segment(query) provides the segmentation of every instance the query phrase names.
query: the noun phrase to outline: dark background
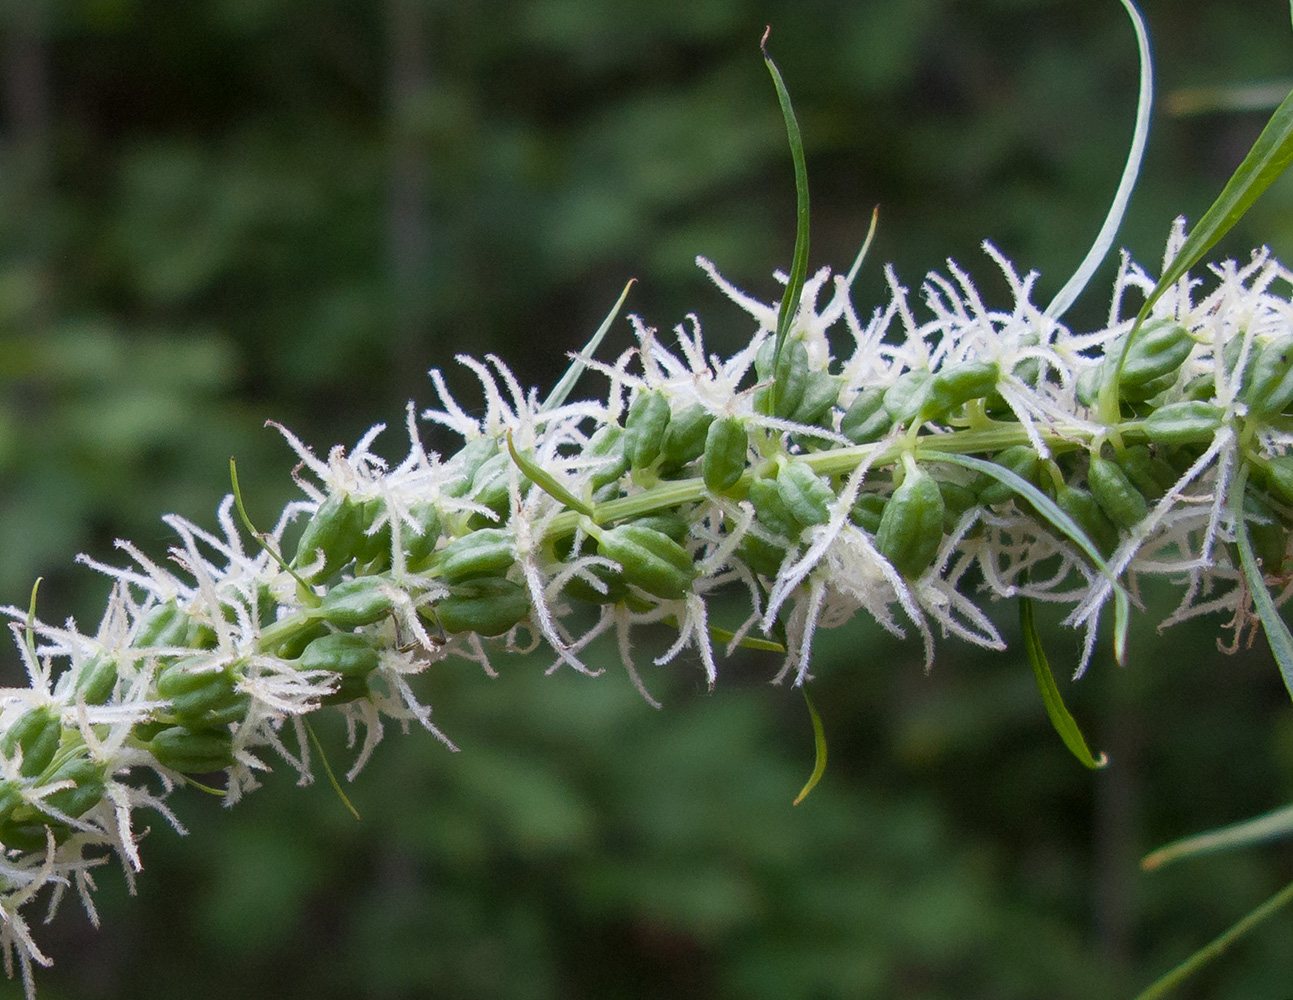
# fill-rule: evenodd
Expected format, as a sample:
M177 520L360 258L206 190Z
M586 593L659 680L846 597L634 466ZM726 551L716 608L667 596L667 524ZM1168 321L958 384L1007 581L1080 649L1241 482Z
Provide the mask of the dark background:
M863 315L883 300L879 263L892 260L908 286L954 257L999 305L1005 288L978 244L988 237L1021 267L1042 270L1037 300L1049 302L1096 234L1121 170L1134 114L1137 67L1131 27L1113 0L4 0L0 23L0 602L24 605L39 574L43 617L96 622L108 587L72 555L117 560L111 540L126 536L161 558L168 510L209 525L235 454L253 515L267 524L292 493L292 455L263 421L279 419L321 451L385 420L398 459L404 402L432 403L428 366L475 399L453 354L498 352L529 385L550 386L632 276L630 308L665 330L695 309L715 351L738 348L750 327L691 263L702 252L741 286L768 300L793 243L794 193L782 122L757 46L765 24L803 125L813 197L813 265L849 266L878 203L880 234L855 296ZM915 644L897 645L867 621L819 636L814 690L831 742L827 778L801 807L789 805L812 766L812 734L798 693L767 685L776 663L753 654L729 661L712 696L692 662L646 672L665 710L646 707L611 659L606 677L543 676L548 659L503 659L497 681L456 662L438 666L418 687L463 753L452 755L425 733L391 734L349 793L364 816L357 824L323 782L302 790L283 774L231 811L193 790L174 796L188 838L150 816L138 897L129 900L119 871L99 874L100 932L71 904L37 936L58 964L39 978L41 997L821 998L1127 998L1293 877L1293 855L1280 846L1142 875L1137 858L1165 840L1276 807L1293 796L1293 715L1266 649L1218 654L1219 620L1157 634L1167 593L1138 621L1125 671L1102 649L1086 679L1062 688L1109 770L1086 773L1052 733L1025 661L945 642L928 677ZM1171 91L1278 79L1289 70L1289 10L1282 0L1145 0L1161 92L1146 167L1120 242L1153 268L1174 215L1200 216L1264 123L1266 111L1167 114ZM1293 915L1264 926L1180 996L1279 1000L1293 975ZM1220 251L1244 256L1258 242L1290 251L1293 187L1279 183ZM1098 279L1068 319L1090 327L1108 311L1108 280ZM1076 662L1076 636L1047 633L1057 674ZM338 770L348 758L339 722L318 722ZM629 342L622 320L605 354Z

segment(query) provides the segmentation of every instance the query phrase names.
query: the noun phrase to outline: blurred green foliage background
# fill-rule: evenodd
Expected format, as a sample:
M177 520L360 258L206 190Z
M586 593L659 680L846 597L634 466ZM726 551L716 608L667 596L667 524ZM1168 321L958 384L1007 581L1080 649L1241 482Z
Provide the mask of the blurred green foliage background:
M38 574L43 616L94 623L108 586L71 560L76 551L111 561L117 536L164 555L166 510L209 524L235 454L254 515L266 523L293 493L290 454L263 421L276 418L324 451L380 420L399 428L406 400L431 403L428 366L475 399L453 354L497 352L529 383L548 387L632 276L631 308L665 329L696 309L715 350L735 349L750 329L691 263L705 253L742 287L770 300L793 241L793 186L780 116L756 45L766 23L803 124L813 193L813 266L850 263L878 202L880 234L856 298L863 313L883 299L878 261L893 260L908 286L951 256L976 274L989 299L1005 292L978 243L988 237L1054 294L1095 235L1120 172L1134 114L1135 45L1123 11L1111 0L2 0L0 37L0 602L23 605ZM70 904L40 938L58 965L40 976L41 997L701 998L1072 998L1129 996L1293 877L1293 855L1281 847L1142 875L1136 860L1163 840L1269 809L1293 797L1293 716L1267 652L1216 653L1219 621L1160 634L1143 618L1124 671L1103 651L1086 679L1063 689L1110 769L1086 774L1053 736L1023 659L943 644L935 671L864 621L819 638L814 690L831 740L827 779L799 808L788 804L811 768L812 736L799 694L767 685L775 664L754 654L733 659L712 696L683 664L647 674L666 709L647 708L616 667L600 680L544 672L546 660L510 659L496 681L463 664L438 667L420 688L463 753L452 755L426 733L392 734L350 792L364 817L357 824L324 785L299 790L283 775L231 811L191 790L174 799L190 837L153 822L136 899L114 871L100 875L101 931ZM1287 74L1291 38L1283 0L1145 0L1161 90L1250 82ZM1123 243L1152 267L1175 214L1199 217L1264 123L1262 113L1159 114ZM1263 928L1180 996L1279 999L1293 974L1293 916ZM1293 190L1275 187L1223 249L1293 251ZM1098 324L1108 298L1098 281L1069 319ZM1057 672L1076 658L1075 636L1050 633ZM322 725L335 765L347 759L340 726ZM622 322L608 353L629 342Z

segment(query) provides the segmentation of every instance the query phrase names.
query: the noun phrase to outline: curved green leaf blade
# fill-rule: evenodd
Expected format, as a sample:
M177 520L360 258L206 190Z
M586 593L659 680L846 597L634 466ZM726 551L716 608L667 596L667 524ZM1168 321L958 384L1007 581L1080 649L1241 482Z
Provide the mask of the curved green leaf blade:
M592 357L609 330L614 320L619 314L636 279L630 279L626 284L620 296L581 352L573 358L570 365L539 409L540 413L547 412L560 406L565 402L586 365L585 359Z
M1097 759L1093 756L1075 720L1065 705L1046 657L1036 625L1031 598L1021 597L1019 601L1019 613L1024 645L1049 717L1054 727L1066 746L1085 767L1093 770L1102 768L1108 764L1108 757L1102 752Z
M801 803L820 781L824 773L827 761L827 746L822 721L808 692L806 687L800 687L809 712L814 735L815 755L815 763L810 777L791 805L796 806Z
M1148 37L1142 17L1131 0L1121 0L1131 20L1137 41L1140 70L1137 110L1132 141L1122 175L1106 218L1092 246L1072 277L1065 284L1045 310L1045 316L1057 319L1062 316L1082 292L1108 253L1115 240L1139 175L1148 136L1153 95L1153 76Z
M1226 931L1136 996L1133 1000L1156 1000L1166 995L1209 962L1218 957L1234 942L1293 900L1293 882L1284 888L1252 911Z
M772 77L785 123L794 168L797 203L797 221L795 242L786 290L779 308L774 359L774 367L797 311L808 266L809 244L809 196L806 167L801 134L784 81L775 63L767 52L766 46L771 27L765 30L760 46L767 67ZM776 391L774 382L773 399Z
M510 428L506 434L507 446L512 459L522 473L545 492L565 506L589 517L595 517L593 508L579 499L554 477L540 466L515 449Z
M1201 854L1237 849L1293 836L1293 804L1244 821L1174 841L1152 852L1142 859L1141 866L1143 870L1155 870L1172 862Z

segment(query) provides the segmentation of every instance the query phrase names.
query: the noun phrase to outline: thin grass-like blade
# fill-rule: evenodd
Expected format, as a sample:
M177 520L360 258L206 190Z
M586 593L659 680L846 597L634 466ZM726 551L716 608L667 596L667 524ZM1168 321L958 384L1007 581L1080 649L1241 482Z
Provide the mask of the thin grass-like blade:
M1293 882L1284 888L1252 911L1226 931L1136 996L1133 1000L1156 1000L1166 995L1209 962L1218 957L1233 943L1293 900Z
M1141 866L1143 870L1155 870L1172 862L1202 854L1238 849L1293 836L1293 804L1251 819L1174 841L1152 852L1142 859Z
M1045 315L1054 319L1060 318L1080 295L1112 247L1139 175L1149 131L1151 107L1153 100L1153 74L1147 32L1142 18L1131 0L1122 0L1136 34L1140 66L1140 76L1137 109L1132 141L1121 178L1105 220L1092 246L1078 268L1045 310Z
M787 88L775 63L767 52L766 45L770 32L770 27L765 30L760 46L765 62L772 77L785 123L794 169L797 203L797 221L791 268L786 289L779 308L774 359L774 368L797 311L808 268L809 244L809 196L806 167L801 134ZM775 382L772 392L775 402Z
M593 508L578 498L554 477L535 462L515 449L510 428L506 435L509 453L513 461L524 475L556 500L565 506L589 517L595 517Z
M1256 611L1263 624L1263 629L1288 691L1293 697L1293 635L1277 609L1264 580L1262 570L1253 552L1243 511L1243 497L1247 481L1247 465L1242 465L1232 487L1234 499L1232 505L1235 526L1234 530L1242 571Z
M1115 607L1114 642L1115 658L1120 665L1125 662L1126 640L1130 617L1130 601L1127 593L1088 536L1054 501L1035 486L1013 472L995 463L967 455L917 450L916 458L927 461L945 462L981 472L1002 483L1031 502L1041 516L1070 540L1085 554L1095 568L1111 582Z
M820 781L824 773L827 761L827 748L823 723L805 686L801 688L810 716L814 735L815 755L815 764L809 779L792 804L796 806L801 803Z
M636 279L630 279L626 284L622 293L582 351L572 359L571 364L541 406L539 412L547 412L563 404L569 395L586 365L585 359L592 357L609 330L614 320L619 314Z
M1101 752L1098 758L1093 756L1075 720L1065 705L1046 657L1036 625L1031 598L1021 597L1019 601L1019 613L1024 645L1049 717L1054 727L1066 746L1085 767L1092 769L1102 768L1108 764L1107 756Z

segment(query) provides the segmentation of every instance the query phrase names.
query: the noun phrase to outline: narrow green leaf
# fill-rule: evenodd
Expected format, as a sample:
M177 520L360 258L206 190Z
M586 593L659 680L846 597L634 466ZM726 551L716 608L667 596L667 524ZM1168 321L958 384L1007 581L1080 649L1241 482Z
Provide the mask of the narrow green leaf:
M765 62L772 77L785 123L793 162L797 201L797 217L796 236L786 290L779 309L774 357L774 369L797 311L808 268L809 244L809 196L806 167L801 134L788 91L779 70L767 51L766 45L770 32L770 27L765 30L760 46ZM776 387L773 383L772 400L775 408Z
M1126 591L1087 535L1053 500L1032 484L1008 469L989 461L966 455L917 450L914 457L921 460L951 463L980 472L997 480L1031 502L1041 516L1079 547L1096 569L1111 582L1115 606L1114 643L1115 658L1120 665L1125 662L1126 641L1130 618L1130 601Z
M1133 1000L1156 1000L1166 995L1209 962L1218 957L1233 943L1293 900L1293 882L1284 888L1252 911L1226 931L1136 996Z
M780 643L772 640L757 637L745 636L737 643L738 647L761 651L780 653L786 653L786 647ZM735 633L717 626L709 625L709 632L712 638L721 643L730 643L735 637Z
M1239 551L1241 567L1256 611L1262 622L1265 634L1288 691L1293 697L1293 635L1277 609L1264 580L1262 570L1253 552L1243 509L1243 498L1247 483L1248 466L1242 464L1232 486L1232 510L1236 545Z
M805 686L801 688L809 713L814 735L815 755L814 767L808 780L791 805L796 806L801 803L820 781L825 771L827 760L827 748L823 725L819 714Z
M523 474L547 493L565 506L589 517L594 517L593 508L579 499L549 473L527 457L518 452L513 443L511 431L509 429L506 435L509 452L514 462Z
M1158 299L1214 246L1248 210L1256 199L1293 161L1293 91L1278 107L1250 150L1216 199L1192 230L1140 309L1129 335L1124 341L1118 367L1119 371L1136 334ZM1103 420L1110 421L1118 416L1118 388L1116 377L1106 381L1100 393L1099 407Z
M1137 41L1140 67L1140 76L1137 109L1132 141L1122 175L1106 218L1092 246L1074 274L1054 298L1045 311L1046 316L1057 319L1062 316L1082 292L1104 259L1115 240L1138 177L1148 136L1153 95L1153 77L1147 32L1142 17L1131 0L1121 0L1131 20Z
M846 285L851 288L859 272L871 246L877 230L879 206L875 205L867 233L862 246L846 277Z
M310 740L318 753L324 769L334 791L348 810L357 820L361 819L360 814L345 794L338 781L330 765L323 747L316 735L308 718L302 720Z
M586 360L593 356L622 308L636 279L630 279L626 284L619 298L581 352L573 358L570 365L539 409L540 414L556 408L563 404L573 389L580 375L586 366Z
M268 536L255 528L245 508L238 479L235 459L231 457L230 464L231 484L236 508L243 525L260 546L278 566L290 575L298 585L298 594L302 602L309 607L318 607L322 600L314 591L287 563L268 541Z
M1152 852L1142 859L1141 866L1146 871L1155 870L1169 863L1196 855L1242 848L1293 836L1293 804L1251 819L1174 841Z
M1025 649L1051 722L1066 746L1083 765L1091 769L1100 769L1108 764L1107 756L1101 753L1097 759L1092 754L1075 720L1064 703L1045 654L1035 621L1031 597L1020 597L1019 602L1019 614Z

